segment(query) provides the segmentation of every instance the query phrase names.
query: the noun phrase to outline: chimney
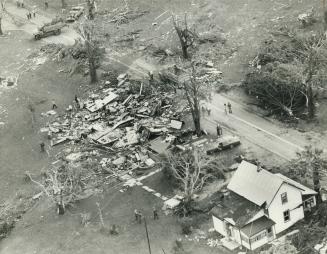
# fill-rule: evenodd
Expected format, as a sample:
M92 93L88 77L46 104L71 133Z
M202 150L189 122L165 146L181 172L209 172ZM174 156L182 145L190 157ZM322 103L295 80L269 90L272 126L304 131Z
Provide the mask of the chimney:
M258 160L257 162L257 172L260 172L262 169L261 164Z

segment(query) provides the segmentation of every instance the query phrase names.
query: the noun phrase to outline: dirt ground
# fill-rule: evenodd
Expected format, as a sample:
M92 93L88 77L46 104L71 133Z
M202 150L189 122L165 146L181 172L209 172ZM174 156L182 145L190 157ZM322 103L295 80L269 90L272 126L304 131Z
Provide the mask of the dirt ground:
M144 46L149 47L155 46L168 47L174 52L178 51L177 39L173 32L169 18L172 13L179 14L189 12L190 24L195 23L199 31L213 30L223 34L227 40L226 44L208 49L202 48L200 53L203 58L214 62L215 67L223 72L224 83L240 83L248 69L248 62L253 59L258 48L263 39L269 36L269 31L275 27L291 21L296 22L297 15L306 11L313 5L319 6L320 1L283 0L285 1L250 0L241 2L237 0L182 0L178 1L142 0L127 1L130 9L148 10L149 12L132 22L118 26L109 23L101 29L109 34L109 42L106 46L108 54L104 68L114 67L122 71L131 66L135 67L136 71L141 72L160 64L157 59L150 56L144 50ZM151 217L153 204L162 207L162 201L138 187L122 193L114 189L80 203L63 217L58 217L55 213L53 206L43 199L27 212L9 237L0 243L0 253L8 254L33 253L41 254L60 253L147 253L147 245L143 226L134 223L133 212L135 208L141 209L148 220L149 232L154 253L170 253L174 240L181 237L179 224L175 216L160 214L160 221L154 222ZM52 161L51 157L56 151L50 151L50 157L46 154L41 154L39 144L45 137L39 133L40 127L48 121L39 114L50 110L52 98L56 100L61 113L72 101L75 94L82 95L81 88L87 84L87 78L78 75L70 76L62 70L62 64L44 58L42 63L35 62L33 56L26 59L32 52L36 52L44 42L31 42L30 35L21 31L10 31L10 35L0 38L0 75L19 75L18 87L0 91L0 123L0 150L0 203L19 192L28 196L40 191L23 181L25 170L37 175ZM260 157L264 163L271 165L284 163L283 159L256 143L250 136L255 132L249 132L246 139L242 140L242 149L251 155ZM99 218L95 202L99 202L103 210L105 225L117 224L119 228L119 236L107 236L99 231ZM206 244L184 241L188 253L217 253L224 254L229 252L221 248L209 248ZM162 182L159 174L144 181L150 186L167 195L172 195L166 182ZM124 1L107 0L101 2L98 6L100 10L124 7ZM123 47L116 41L134 30L140 30L138 39L133 42L122 43ZM301 136L305 141L308 134L312 140L319 141L327 128L320 127L317 135L317 128ZM80 213L91 213L92 219L87 227L81 226ZM202 121L209 132L215 133L215 117ZM61 10L59 1L50 2L49 16ZM25 0L29 6L36 6L43 11L44 0ZM319 123L325 123L326 110L324 101L319 112ZM227 95L237 101L247 103L243 95L234 93ZM278 131L287 131L283 125L276 124L274 121L270 124L278 126ZM69 6L81 2L67 0ZM231 129L227 132L235 133L236 129ZM168 59L164 64L172 64ZM31 107L36 111L31 114ZM309 130L310 126L303 124Z

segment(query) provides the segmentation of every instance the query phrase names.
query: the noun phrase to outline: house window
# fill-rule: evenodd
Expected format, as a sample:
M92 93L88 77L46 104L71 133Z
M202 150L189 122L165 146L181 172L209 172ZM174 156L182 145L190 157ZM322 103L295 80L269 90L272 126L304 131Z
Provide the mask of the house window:
M304 201L304 209L307 210L311 210L312 207L314 207L314 198L312 197Z
M287 210L283 212L284 222L288 222L290 219L290 212L291 211Z
M282 204L284 204L288 202L287 193L286 192L281 194L281 198Z
M254 237L251 238L251 243L258 241L266 237L267 235L267 231L263 231L263 232L259 234Z

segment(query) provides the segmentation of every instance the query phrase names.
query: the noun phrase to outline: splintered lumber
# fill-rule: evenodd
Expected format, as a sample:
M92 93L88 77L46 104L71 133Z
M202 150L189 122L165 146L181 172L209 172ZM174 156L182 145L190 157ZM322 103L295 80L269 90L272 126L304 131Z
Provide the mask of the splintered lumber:
M116 94L111 92L109 95L102 99L95 100L94 104L91 104L93 105L87 107L88 110L92 113L93 113L99 110L117 98L119 96Z

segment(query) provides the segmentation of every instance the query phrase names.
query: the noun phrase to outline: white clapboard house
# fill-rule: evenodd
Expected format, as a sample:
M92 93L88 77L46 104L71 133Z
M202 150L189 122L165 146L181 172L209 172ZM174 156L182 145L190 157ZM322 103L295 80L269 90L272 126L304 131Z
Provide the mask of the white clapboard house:
M225 237L223 239L223 244L230 249L234 249L238 247L243 246L248 249L253 250L275 239L276 235L290 227L298 221L304 218L304 211L310 209L316 205L316 192L313 190L281 174L274 174L260 167L243 160L235 172L220 202L212 210L213 223L215 230Z

